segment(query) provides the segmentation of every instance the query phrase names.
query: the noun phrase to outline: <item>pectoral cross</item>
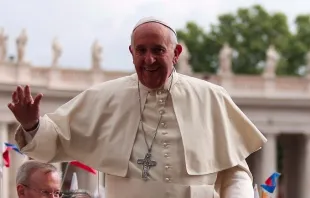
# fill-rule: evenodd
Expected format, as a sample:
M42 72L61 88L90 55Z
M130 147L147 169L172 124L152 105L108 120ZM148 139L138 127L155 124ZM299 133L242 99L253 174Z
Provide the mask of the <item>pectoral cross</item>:
M149 151L145 156L145 158L143 159L138 159L137 162L138 164L142 164L142 179L144 180L148 180L149 176L150 176L149 173L150 168L157 165L157 162L156 161L152 161L151 158L151 154Z

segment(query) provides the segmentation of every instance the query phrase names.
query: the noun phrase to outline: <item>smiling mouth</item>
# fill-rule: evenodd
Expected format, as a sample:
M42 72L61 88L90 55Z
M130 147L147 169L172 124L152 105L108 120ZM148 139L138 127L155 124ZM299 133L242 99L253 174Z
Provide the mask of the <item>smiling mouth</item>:
M160 68L158 67L144 67L145 70L149 72L153 72L158 70Z

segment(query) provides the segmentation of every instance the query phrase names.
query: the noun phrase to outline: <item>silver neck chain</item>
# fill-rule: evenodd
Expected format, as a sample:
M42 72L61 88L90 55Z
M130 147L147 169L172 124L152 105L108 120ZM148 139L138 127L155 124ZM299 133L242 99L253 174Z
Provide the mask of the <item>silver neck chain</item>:
M162 114L160 115L158 123L156 127L154 136L153 137L150 146L148 143L146 137L147 136L145 130L144 131L143 120L143 114L141 98L140 87L139 79L138 81L138 88L139 96L138 96L140 108L140 120L139 125L141 125L141 128L144 134L144 139L149 153L151 153L153 144L155 140L156 136L157 135L159 126L161 122L163 116ZM169 95L172 85L173 79L173 71L171 75L171 80L167 95L165 103L165 106ZM149 95L149 92L148 93Z

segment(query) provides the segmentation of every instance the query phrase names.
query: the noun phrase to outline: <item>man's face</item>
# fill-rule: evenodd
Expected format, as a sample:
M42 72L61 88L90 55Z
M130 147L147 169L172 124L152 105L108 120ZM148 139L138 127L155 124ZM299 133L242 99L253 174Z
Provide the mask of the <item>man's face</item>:
M171 30L164 26L160 24L151 22L143 24L136 28L134 32L133 38L133 44L129 48L133 58L133 62L139 79L142 84L149 88L154 89L159 88L164 85L164 84L171 73L174 65L176 64L179 56L182 50L181 45L174 46L172 42L171 35Z
M57 194L60 192L61 184L61 180L60 175L56 172L50 172L46 173L43 171L37 170L31 175L29 179L28 184L19 184L17 187L18 198L58 198Z

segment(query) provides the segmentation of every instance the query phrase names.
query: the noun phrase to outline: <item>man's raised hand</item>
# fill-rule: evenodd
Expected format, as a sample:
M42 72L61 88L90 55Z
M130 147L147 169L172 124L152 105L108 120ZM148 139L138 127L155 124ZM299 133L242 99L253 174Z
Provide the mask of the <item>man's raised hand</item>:
M8 107L12 112L17 120L21 125L23 128L27 130L32 128L38 123L39 117L40 116L39 109L40 102L43 96L43 94L38 94L34 99L31 94L30 88L28 85L23 88L19 85L14 92L12 94L12 102L8 103Z

